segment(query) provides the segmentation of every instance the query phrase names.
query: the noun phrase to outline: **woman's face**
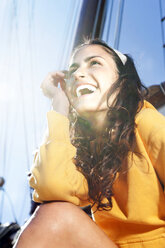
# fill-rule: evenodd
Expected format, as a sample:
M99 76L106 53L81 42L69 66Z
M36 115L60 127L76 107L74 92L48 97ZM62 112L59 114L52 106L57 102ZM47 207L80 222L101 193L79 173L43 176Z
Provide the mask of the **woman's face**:
M107 109L107 94L109 90L113 83L117 80L118 76L117 68L115 63L111 55L107 52L99 45L86 45L78 50L74 55L71 60L69 68L69 78L67 79L66 88L67 94L72 105L80 115L84 115L93 112L102 111Z

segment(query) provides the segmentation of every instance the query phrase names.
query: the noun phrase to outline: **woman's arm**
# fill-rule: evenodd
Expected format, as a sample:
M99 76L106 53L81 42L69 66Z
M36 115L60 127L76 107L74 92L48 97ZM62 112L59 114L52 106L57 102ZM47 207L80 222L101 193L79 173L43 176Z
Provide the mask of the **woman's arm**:
M85 178L77 169L75 165L72 160L76 153L76 148L70 143L69 130L69 121L67 117L69 110L69 101L65 91L65 73L61 71L49 73L43 82L42 81L41 87L43 94L51 99L53 108L56 111L50 111L47 115L48 123L48 127L47 134L43 142L35 156L33 166L31 171L30 184L31 187L34 188L33 197L34 201L38 202L53 201L66 201L71 202L77 205L89 205L85 202L88 198L88 188L87 183Z
M34 201L38 202L53 201L67 201L81 206L90 204L87 203L88 197L88 188L86 180L84 176L77 169L75 165L72 160L76 153L76 148L70 143L69 134L69 123L68 119L64 116L54 111L50 111L47 116L48 120L48 135L44 142L40 147L34 158L34 164L31 171L30 184L31 187L34 188L33 197Z

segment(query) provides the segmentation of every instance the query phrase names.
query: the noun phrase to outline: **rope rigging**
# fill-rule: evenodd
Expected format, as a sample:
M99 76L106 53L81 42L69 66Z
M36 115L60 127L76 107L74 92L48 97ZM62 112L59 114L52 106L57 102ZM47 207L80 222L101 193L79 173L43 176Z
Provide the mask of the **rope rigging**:
M117 18L116 29L115 33L114 48L117 49L119 48L120 37L121 33L122 20L123 16L124 6L125 1L124 0L120 0L119 5L118 13Z
M29 48L28 48L30 60L30 66L31 84L31 91L32 97L31 97L33 109L32 108L33 126L33 130L34 128L33 134L34 138L34 142L35 148L37 145L37 140L36 119L36 109L35 86L35 82L34 78L35 70L33 60L34 62L34 56L33 56L35 49L33 49L34 41L35 34L32 35L32 26L34 18L34 14L35 2L36 1L32 0L30 5L30 1L28 1L28 37L29 43L28 41Z
M165 24L165 16L163 16L162 2L163 1L159 0L160 15L161 25L161 33L163 46L163 50L164 62L164 69L165 67L165 37L163 23Z
M63 68L65 69L67 65L68 64L66 64L73 47L73 44L75 36L75 31L77 27L78 21L78 19L80 12L82 4L82 1L76 1L75 3L74 10L73 8L69 8L68 14L68 18L66 19L68 28L67 27L67 32L65 32L64 37L65 42L64 46L65 50L64 51L60 57L60 63L59 61L58 66L60 69ZM70 20L70 22L67 21Z
M112 14L113 10L114 2L115 1L111 0L111 4L109 9L108 7L109 10L107 18L109 20L107 21L109 25L108 24L108 28L105 39L106 42L109 43L110 34L111 26L112 18ZM107 2L108 4L108 1Z
M7 101L4 107L1 112L2 116L4 112L4 119L3 117L4 122L4 126L2 126L1 127L2 136L1 134L1 140L3 144L1 150L1 172L4 178L6 178L7 169L7 165L8 165L12 147L13 139L12 135L11 135L13 132L12 128L9 130L7 125L5 124L10 122L13 117L11 114L12 114L11 108L12 108L11 104ZM4 56L1 56L1 60L6 59L6 66L5 71L1 71L1 75L4 74L4 79L3 77L1 83L5 82L6 88L6 90L8 90L7 86L9 85L8 82L12 83L10 80L10 68L12 64L12 51L11 53L12 47L12 42L13 34L12 30L13 30L12 20L11 18L8 24L8 31L6 35L6 43L5 44L8 48L8 55L5 59ZM9 17L8 13L10 12L12 13L11 9L12 9L10 5L6 2L5 3L6 5L4 6L5 10L2 17L1 29L4 32L4 28L2 28L6 25L8 17ZM0 221L2 220L3 216L3 212L5 200L5 191L1 191L1 202ZM16 125L17 119L17 118L16 117L14 121ZM5 35L5 34L2 36L4 37ZM1 124L2 125L2 121Z
M99 16L99 14L101 6L101 0L99 0L98 3L97 9L96 13L95 20L92 32L92 39L95 38L96 30Z

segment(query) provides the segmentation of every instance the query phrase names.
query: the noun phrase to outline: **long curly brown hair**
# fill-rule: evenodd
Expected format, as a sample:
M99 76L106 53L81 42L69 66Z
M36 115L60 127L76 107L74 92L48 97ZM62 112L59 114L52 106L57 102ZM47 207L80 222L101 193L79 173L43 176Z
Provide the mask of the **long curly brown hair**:
M87 179L89 191L89 198L93 204L96 204L97 210L108 210L112 208L113 185L116 178L117 173L121 171L122 166L128 155L128 152L134 152L135 142L135 135L134 131L135 127L135 115L140 110L143 105L143 94L142 92L143 86L139 77L132 59L129 55L124 55L128 58L124 66L119 57L114 50L101 40L96 39L85 42L75 50L74 55L82 46L89 45L99 45L108 52L115 62L118 70L118 79L110 88L107 97L107 103L108 109L107 116L108 122L107 126L99 138L92 131L92 127L89 122L80 117L74 110L71 111L70 116L71 123L70 130L72 143L77 149L77 154L74 160L77 167L85 177ZM113 94L115 94L115 100L109 105L108 101ZM107 203L103 203L103 198L107 198Z

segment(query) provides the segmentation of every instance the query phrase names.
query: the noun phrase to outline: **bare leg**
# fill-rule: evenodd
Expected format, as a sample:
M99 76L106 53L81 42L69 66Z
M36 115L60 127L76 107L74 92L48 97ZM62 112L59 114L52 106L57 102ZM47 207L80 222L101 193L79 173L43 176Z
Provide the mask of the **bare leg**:
M15 246L15 248L53 248L91 248L118 248L99 227L89 218L87 214L83 212L80 208L70 203L64 202L55 202L53 203L48 203L40 206L25 227L21 234L20 238Z

